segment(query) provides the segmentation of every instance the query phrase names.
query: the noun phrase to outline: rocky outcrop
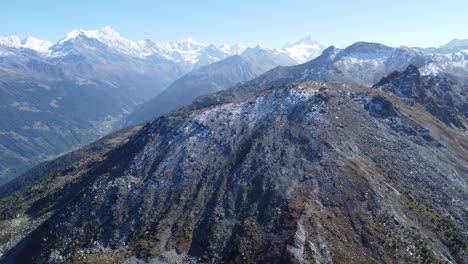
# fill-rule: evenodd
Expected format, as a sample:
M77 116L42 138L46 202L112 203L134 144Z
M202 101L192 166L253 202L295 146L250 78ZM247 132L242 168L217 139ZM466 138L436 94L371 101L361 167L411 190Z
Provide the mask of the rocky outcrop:
M410 65L407 69L401 72L397 71L384 78L373 87L392 93L401 98L407 99L406 102L411 103L420 103L424 108L446 124L462 129L466 129L466 118L468 118L468 104L467 95L468 89L464 86L443 78L436 76L421 76L417 67Z

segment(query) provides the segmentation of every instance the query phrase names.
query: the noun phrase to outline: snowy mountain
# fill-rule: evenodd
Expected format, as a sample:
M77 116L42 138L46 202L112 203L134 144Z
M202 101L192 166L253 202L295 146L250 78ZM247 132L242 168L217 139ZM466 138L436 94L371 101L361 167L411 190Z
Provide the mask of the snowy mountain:
M107 26L101 29L92 31L78 30L74 30L67 34L68 35L57 44L62 44L70 40L75 39L81 36L85 36L88 38L95 39L103 43L109 47L114 49L124 54L131 56L143 56L146 54L145 51L147 52L138 42L132 41L126 38L119 33L110 26Z
M0 45L16 48L30 49L40 53L47 54L51 56L63 56L64 54L55 49L55 52L51 51L52 47L57 47L70 40L82 37L97 40L109 48L117 52L128 56L142 58L155 57L171 61L179 65L182 71L186 73L192 70L221 60L233 55L241 54L250 48L242 43L230 44L225 44L218 46L201 42L190 38L167 42L155 42L151 40L131 40L121 34L110 26L107 26L97 30L88 30L76 29L67 34L65 38L54 44L46 40L42 40L32 37L28 37L23 40L16 36L0 37ZM271 49L261 48L280 58L287 63L279 65L285 65L298 64L304 63L313 59L321 55L325 47L310 36L291 43L287 43L280 49ZM453 54L468 49L468 40L456 39L438 48L405 48L405 49L418 51L423 53L428 56L444 55L446 57L434 57L435 62L452 60L446 56L458 56L461 54ZM256 47L250 47L252 50Z
M426 74L438 74L443 71L449 67L455 67L453 66L463 67L467 67L468 49L467 50L463 50L451 53L445 54L433 54L429 55L431 58L431 62L426 66L424 70Z
M258 45L254 48L248 48L243 51L240 55L242 57L246 60L250 62L254 67L257 67L259 72L263 72L267 70L272 68L272 66L288 66L297 64L297 62L285 54L280 51L276 50L271 50L263 48Z
M203 43L187 37L186 39L169 42L155 43L151 50L153 53L158 54L167 59L183 65L188 71L203 66L219 61L231 55L230 53L227 53L213 45Z
M423 75L438 75L464 82L466 84L468 84L468 49L446 54L433 54L429 55L431 59L430 63L421 68L420 70Z
M459 51L465 49L465 50L468 49L468 39L455 39L440 47L441 49L445 49L453 51Z
M49 41L43 40L38 39L34 37L28 37L23 40L16 36L11 36L7 37L0 37L0 45L6 46L8 47L22 49L20 48L35 50L33 51L40 52L47 52L49 48L53 44Z
M415 49L421 51L427 54L449 54L458 52L464 50L468 50L468 39L455 39L439 47L434 47L424 48L416 47L412 49Z
M401 98L411 98L419 103L430 113L449 126L466 130L465 122L468 117L468 98L466 94L467 90L466 86L461 85L441 77L432 75L422 76L415 66L411 65L402 72L396 71L384 78L378 83L374 87L393 94Z
M248 48L248 46L242 43L236 43L236 44L229 45L231 44L225 44L220 47L221 51L222 51L227 54L233 54L233 55L237 54L241 54L244 50Z
M28 37L21 41L21 44L24 49L25 48L34 50L40 52L48 52L48 49L53 45L52 42L44 40L41 40L34 37Z
M70 32L62 39L56 43L31 37L28 37L23 40L15 36L0 38L0 45L16 48L32 49L37 52L45 54L52 57L58 57L66 55L60 47L66 43L76 39L85 38L96 40L114 51L124 55L138 58L157 57L179 64L183 71L188 72L192 70L221 60L233 55L239 55L246 51L249 47L243 43L225 44L218 46L201 42L191 38L187 38L180 40L165 42L156 42L147 39L134 41L127 38L110 26L107 26L101 29L91 30L74 29ZM303 63L317 57L323 51L324 47L310 37L308 37L291 44L289 43L280 49L273 49L261 48L276 56L281 57L283 61L287 61L287 65Z
M9 36L7 37L0 37L0 45L1 45L9 47L19 48L23 45L21 45L21 40L19 37L15 36Z
M129 56L143 58L154 56L173 62L179 65L183 71L188 72L192 70L221 60L233 55L240 54L245 51L248 47L242 43L230 44L224 44L218 47L212 44L203 43L191 38L167 42L154 42L148 39L144 40L133 41L125 37L108 25L102 29L89 31L83 30L72 30L65 38L58 42L55 46L59 46L66 42L79 37L85 37L99 41L108 47L118 52ZM289 56L287 52L280 53L272 50L267 50L281 57ZM63 54L55 52L52 56L58 56ZM287 65L292 64L290 59ZM294 64L299 62L294 61Z
M83 36L91 39L95 39L109 47L125 55L142 58L156 54L168 60L180 63L189 63L196 64L201 56L208 50L210 45L199 42L191 38L170 42L155 43L150 40L145 40L133 41L125 37L111 27L107 26L101 29L89 31L81 30L73 30L57 44L62 44L73 39Z
M354 83L371 86L377 82L383 77L396 70L403 70L410 64L421 66L426 64L429 58L422 53L411 49L403 48L394 48L375 43L359 42L344 49L339 49L332 46L324 50L320 56L304 64L288 67L281 67L266 73L256 79L266 83L279 82L285 82L291 78L298 81L331 81L341 83Z
M447 54L429 54L419 50L405 47L395 48L376 43L359 42L343 49L339 49L332 46L324 50L320 56L304 64L288 67L281 67L272 70L259 77L256 81L264 84L283 83L291 79L299 81L311 81L309 80L331 81L341 83L354 83L371 86L378 82L381 78L395 71L403 71L410 65L414 65L419 68L422 75L436 75L450 79L462 83L468 84L468 52L465 50Z
M288 43L283 47L281 51L285 53L290 57L299 63L304 63L313 59L317 57L321 54L325 47L309 36L294 43Z

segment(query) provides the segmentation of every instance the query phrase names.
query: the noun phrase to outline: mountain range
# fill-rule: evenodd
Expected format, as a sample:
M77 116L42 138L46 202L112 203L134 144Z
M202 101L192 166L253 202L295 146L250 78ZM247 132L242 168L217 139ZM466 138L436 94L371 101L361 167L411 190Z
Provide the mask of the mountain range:
M126 116L146 101L160 93L173 82L188 72L239 53L247 60L256 61L250 65L255 76L278 65L293 65L295 61L282 52L264 49L259 47L249 48L241 44L225 45L219 48L189 39L167 43L155 43L151 41L133 41L126 38L110 27L94 31L74 30L56 44L31 37L21 40L17 37L0 38L0 119L0 184L22 173L32 166L95 140L117 129L121 128Z
M202 95L226 89L239 83L247 81L277 66L282 66L262 76L257 81L268 83L288 82L290 78L300 80L322 80L343 83L354 83L372 86L385 76L396 70L402 70L410 64L417 65L422 75L436 75L463 83L468 83L467 52L466 40L455 40L439 48L394 48L379 44L361 42L342 49L332 47L326 48L309 37L275 50L266 49L259 46L249 47L239 43L231 45L227 44L219 46L201 43L190 38L178 41L159 43L148 40L134 41L126 38L109 26L98 30L73 30L63 39L55 43L31 37L22 40L15 36L0 38L0 117L0 185L25 171L32 166L95 140L111 132L129 125L139 123L174 109Z
M372 86L384 77L395 71L401 71L410 65L421 67L418 71L421 75L445 77L455 82L466 84L468 80L467 57L464 56L468 50L458 50L450 54L433 54L403 47L399 48L394 48L375 43L358 42L344 49L339 49L332 46L326 49L318 57L303 64L279 67L267 72L254 80L257 86L286 83L293 80L310 81L330 81L340 83L352 83ZM127 117L126 125L135 124L172 110L194 99L198 96L229 88L239 82L244 82L248 80L245 75L240 75L239 71L233 72L232 69L239 69L240 64L234 64L241 61L226 59L225 63L213 64L188 74L173 83L163 92L144 104ZM275 62L270 65L286 65L286 63ZM244 71L251 71L244 62ZM265 68L257 72L265 72ZM256 58L249 60L255 62ZM243 52L240 57L245 57Z
M112 49L128 56L143 58L154 56L160 57L184 66L186 71L215 62L236 54L240 54L250 47L241 43L231 44L224 44L218 47L212 44L206 44L195 40L191 38L169 42L154 42L148 39L136 41L131 40L123 36L109 25L99 30L74 30L68 33L66 37L54 44L50 41L41 40L33 37L28 37L23 40L16 36L0 37L0 45L16 48L30 49L48 56L58 56L63 55L64 51L56 48L60 45L78 38L87 38L96 40ZM289 57L293 63L301 63L312 59L320 54L324 47L320 44L308 37L291 44L287 44L281 49L269 50L269 51ZM262 48L264 51L269 49Z
M118 262L123 263L153 262L160 263L336 263L395 263L468 262L467 218L468 214L468 168L466 126L467 87L444 77L423 76L414 64L383 77L372 87L355 84L305 80L303 71L318 66L316 62L287 68L276 68L252 80L225 90L199 97L175 111L162 115L147 123L112 134L86 147L39 166L0 188L0 247L4 262L33 263L63 262L86 263ZM357 55L355 46L345 52ZM357 75L357 80L369 80Z

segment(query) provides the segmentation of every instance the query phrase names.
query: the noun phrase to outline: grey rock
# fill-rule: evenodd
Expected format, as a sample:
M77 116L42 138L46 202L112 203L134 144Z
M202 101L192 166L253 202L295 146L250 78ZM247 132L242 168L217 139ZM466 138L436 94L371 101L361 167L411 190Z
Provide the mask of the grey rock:
M466 135L461 131L447 126L418 105L412 106L386 91L353 85L342 85L323 82L304 82L264 88L258 87L255 92L244 85L199 98L176 111L160 117L133 131L108 137L98 150L88 149L76 158L31 174L36 179L24 185L9 183L9 189L0 189L0 193L8 192L0 202L1 223L8 225L20 218L34 219L48 215L43 224L23 236L19 243L2 253L4 262L125 262L181 260L191 263L241 263L382 262L386 263L444 261L463 263L467 261L467 231L468 204ZM0 237L0 242L17 230L9 226ZM429 134L434 140L425 140ZM252 91L248 97L244 90Z

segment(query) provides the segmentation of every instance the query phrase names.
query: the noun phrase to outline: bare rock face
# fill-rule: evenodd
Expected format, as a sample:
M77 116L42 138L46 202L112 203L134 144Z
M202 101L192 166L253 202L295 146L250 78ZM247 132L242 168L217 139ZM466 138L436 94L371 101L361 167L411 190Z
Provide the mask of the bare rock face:
M390 117L394 117L398 116L398 114L393 105L389 100L385 99L385 97L379 97L381 96L377 97L373 97L365 107L366 110L368 110L370 115L374 117L386 118Z
M178 111L158 118L142 127L123 135L119 133L61 163L31 173L37 180L21 185L12 183L0 189L0 226L0 251L4 262L34 263L158 263L409 263L441 261L464 263L468 261L467 223L468 215L468 142L465 132L441 122L418 103L411 105L383 90L321 82L289 83L259 90L252 96L238 96L241 87L198 99Z
M417 102L426 108L429 112L448 125L462 129L466 129L466 123L462 122L468 117L468 99L467 101L468 92L467 88L452 81L436 76L421 76L417 67L410 65L407 69L401 72L396 71L384 78L378 83L374 87L390 92L401 98L406 99L406 102L411 103Z

